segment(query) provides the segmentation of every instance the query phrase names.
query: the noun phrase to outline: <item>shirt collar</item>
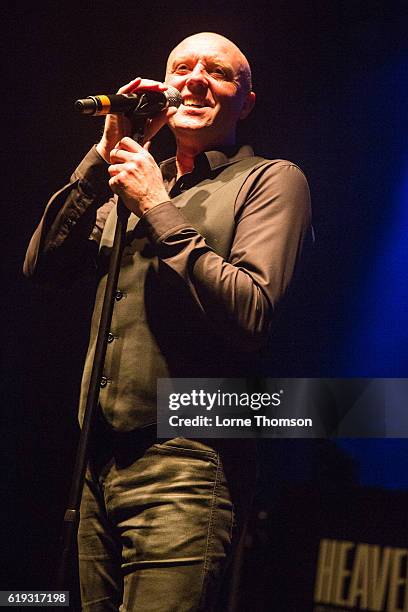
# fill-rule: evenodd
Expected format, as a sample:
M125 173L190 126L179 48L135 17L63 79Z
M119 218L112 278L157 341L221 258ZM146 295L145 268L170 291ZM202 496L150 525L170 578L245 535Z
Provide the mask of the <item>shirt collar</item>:
M206 151L198 155L195 161L195 166L192 174L197 172L204 177L209 175L213 171L241 160L246 157L251 157L255 155L250 145L234 146L224 147L216 150ZM164 180L168 182L174 180L177 172L176 167L176 158L173 157L161 162L160 167Z

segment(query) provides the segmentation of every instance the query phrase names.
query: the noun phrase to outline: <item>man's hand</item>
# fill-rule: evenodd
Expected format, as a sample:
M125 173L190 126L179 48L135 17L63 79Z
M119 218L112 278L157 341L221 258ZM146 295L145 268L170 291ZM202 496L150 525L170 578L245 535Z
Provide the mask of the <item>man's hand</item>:
M164 186L160 170L155 161L148 151L149 142L142 147L132 139L124 136L110 152L111 165L107 168L111 177L109 184L113 192L121 198L128 209L139 217L151 208L169 199L168 195Z
M132 136L132 124L130 119L123 114L107 114L105 121L104 132L100 142L96 146L98 152L109 164L111 151L120 140L127 136ZM134 93L140 90L161 91L163 92L167 90L167 86L162 83L151 80L138 77L119 89L117 93L122 94ZM145 142L150 141L153 137L177 110L176 108L172 107L162 111L151 119L147 121L145 135Z

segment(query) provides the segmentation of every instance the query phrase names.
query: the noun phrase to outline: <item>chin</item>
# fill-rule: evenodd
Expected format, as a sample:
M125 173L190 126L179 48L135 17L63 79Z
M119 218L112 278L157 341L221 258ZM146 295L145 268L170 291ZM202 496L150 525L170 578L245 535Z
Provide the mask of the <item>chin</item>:
M190 130L204 129L210 127L207 123L201 120L196 120L193 118L189 118L187 119L175 122L169 126L173 129L178 130L185 130L192 129Z
M196 124L183 124L185 123L175 126L169 126L172 132L176 139L180 137L191 137L195 139L202 137L207 141L208 137L208 131L205 126Z

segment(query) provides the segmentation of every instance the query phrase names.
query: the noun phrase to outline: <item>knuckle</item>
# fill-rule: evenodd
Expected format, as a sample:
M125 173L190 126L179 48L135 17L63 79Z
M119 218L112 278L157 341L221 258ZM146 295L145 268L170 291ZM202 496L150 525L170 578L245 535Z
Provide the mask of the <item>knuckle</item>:
M133 160L128 162L127 162L125 166L127 171L129 172L133 172L138 169L136 164Z

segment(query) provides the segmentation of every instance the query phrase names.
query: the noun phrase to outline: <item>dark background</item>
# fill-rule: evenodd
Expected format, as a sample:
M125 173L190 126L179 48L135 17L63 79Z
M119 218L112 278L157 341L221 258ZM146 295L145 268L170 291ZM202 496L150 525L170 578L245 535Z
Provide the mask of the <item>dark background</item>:
M3 341L2 448L4 453L2 486L3 570L1 588L40 589L48 585L54 550L64 508L77 433L76 408L92 290L85 282L69 293L38 287L23 278L21 270L27 243L51 193L68 181L71 172L100 134L103 120L79 117L72 110L74 100L87 95L110 92L137 75L162 80L168 51L186 36L199 31L216 31L237 42L252 64L257 106L241 133L261 155L291 159L304 170L310 183L317 240L308 274L300 290L288 324L284 322L276 337L281 371L289 376L344 377L405 377L408 371L408 288L406 266L408 251L408 178L407 123L408 9L405 2L324 0L312 2L253 2L244 8L237 3L141 3L103 2L19 4L12 9L2 7L2 56L5 67L1 127L3 158L3 258L4 268L2 337ZM261 449L262 469L258 508L273 504L282 483L314 482L318 487L352 481L358 485L405 490L408 486L406 440L340 441L266 441ZM170 134L162 133L154 149L159 159L172 153Z

